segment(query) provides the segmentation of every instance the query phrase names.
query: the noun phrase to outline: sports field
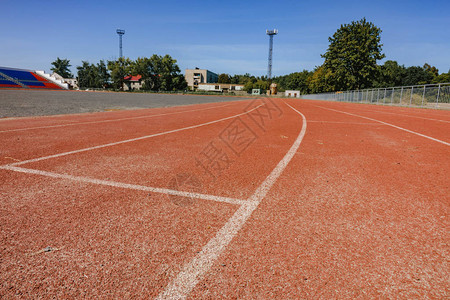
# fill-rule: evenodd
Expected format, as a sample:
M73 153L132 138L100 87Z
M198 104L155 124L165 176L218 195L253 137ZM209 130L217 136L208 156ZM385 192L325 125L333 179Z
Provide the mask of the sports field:
M386 298L444 299L450 296L449 268L450 148L450 111L305 100L262 98L256 99L221 98L220 102L156 108L36 117L0 119L0 243L0 297L47 298L116 298L283 299Z

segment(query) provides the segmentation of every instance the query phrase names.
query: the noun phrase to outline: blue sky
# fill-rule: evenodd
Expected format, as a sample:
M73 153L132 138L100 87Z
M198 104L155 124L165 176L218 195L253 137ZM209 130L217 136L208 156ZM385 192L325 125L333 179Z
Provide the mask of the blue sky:
M287 74L305 69L310 70L324 61L321 57L328 47L328 39L341 25L365 17L383 30L382 35L383 51L387 58L408 66L417 65L421 66L426 62L437 67L442 73L450 70L450 1L396 1L362 1L345 0L339 1L289 1L285 0L271 1L262 0L256 1L212 1L51 1L18 1L0 0L0 24L1 32L0 66L23 68L49 71L51 64L57 57L70 59L73 72L83 59L97 63L100 59L111 60L119 56L117 28L124 29L123 48L124 56L134 59L145 56L170 54L177 60L181 69L198 67L205 68L217 73L266 75L267 71L268 39L264 30L278 28L279 34L274 38L273 71L274 76Z

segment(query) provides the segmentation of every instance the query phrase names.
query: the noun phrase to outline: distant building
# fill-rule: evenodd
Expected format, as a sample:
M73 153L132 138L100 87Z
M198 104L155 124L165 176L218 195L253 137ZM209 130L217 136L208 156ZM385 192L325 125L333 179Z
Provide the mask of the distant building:
M196 69L186 69L185 72L185 78L189 88L193 90L197 89L199 85L199 84L206 83L217 83L218 79L218 75L208 70L204 69L194 68Z
M199 83L197 87L197 90L207 91L214 92L219 92L224 93L238 91L243 91L244 85L237 84L217 83Z
M252 95L261 95L262 93L262 89L252 89Z
M300 91L298 90L286 90L285 92L285 96L288 97L300 98Z
M131 75L127 75L129 76L125 76L123 80L123 91L138 90L139 90L142 88L143 84L142 76L140 75L133 76Z

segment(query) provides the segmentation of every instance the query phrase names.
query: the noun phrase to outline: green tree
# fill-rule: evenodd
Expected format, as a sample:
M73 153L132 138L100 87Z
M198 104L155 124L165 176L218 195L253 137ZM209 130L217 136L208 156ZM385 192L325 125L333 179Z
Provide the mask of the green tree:
M377 61L385 57L382 53L381 34L381 29L377 27L372 23L363 18L362 20L342 25L329 40L330 44L327 51L322 56L325 60L324 65L327 75L329 70L332 73L329 79L334 87L338 90L343 90L369 88L377 77Z
M425 63L423 67L423 69L431 74L432 74L433 78L433 79L438 76L439 76L439 71L436 67L432 66L427 63Z
M71 67L69 59L60 59L58 56L57 59L51 63L53 66L50 70L60 75L65 78L71 78L74 76L73 75L70 71L69 67Z
M159 69L158 73L161 81L161 90L170 91L174 91L180 89L185 89L183 82L180 76L180 69L177 64L177 60L172 58L171 56L166 54L164 57L160 57Z
M92 69L93 65L92 65L87 61L82 61L82 65L81 66L77 66L77 70L78 84L80 88L90 88L94 87L94 78L92 78L92 73L93 75Z
M253 77L253 79L256 78L248 73L246 73L242 75L233 75L230 80L232 84L241 84L245 85L247 82L252 80Z
M443 73L439 75L433 79L432 83L449 83L450 81L450 69L448 73Z
M323 66L318 66L320 67L316 67L312 75L310 75L307 79L307 81L309 92L314 93L318 93L331 92L336 90L334 85L332 83L332 79L331 81L332 74L330 70L328 70Z
M432 82L434 78L433 74L429 72L423 68L418 66L412 66L407 68L406 68L404 76L402 81L402 85L414 85L427 84Z
M402 65L399 65L396 61L388 60L381 66L379 66L378 78L374 84L375 87L387 87L400 86L403 84L403 80L406 72L406 68Z
M221 74L219 74L218 79L218 83L225 83L227 84L232 83L231 80L231 79L230 75L223 73Z
M100 60L96 67L97 71L97 76L98 74L96 85L101 88L104 88L108 86L111 77L106 64L104 60Z
M133 75L141 75L144 82L143 89L156 91L160 90L169 91L183 90L187 88L187 84L184 77L180 72L180 70L176 60L169 55L161 56L155 54L148 58L139 58L134 62L132 70Z
M253 91L251 90L257 87L254 87L254 85L256 82L256 78L252 77L254 78L249 78L244 84L244 91L249 92Z
M77 67L78 72L77 74L78 79L78 83L81 88L104 88L108 85L110 77L108 70L104 61L102 59L97 65L91 64L86 61L82 61L82 65Z
M133 68L134 62L133 62L128 58L121 57L114 61L108 61L107 64L108 68L111 72L111 77L113 84L113 88L120 90L124 89L123 88L123 80L125 76L130 75Z
M285 90L298 90L303 94L305 94L309 92L308 84L307 80L309 76L310 76L314 73L306 70L301 71L303 72L297 72L282 76L276 77L273 78L273 82L277 83L278 85L278 90L282 91Z

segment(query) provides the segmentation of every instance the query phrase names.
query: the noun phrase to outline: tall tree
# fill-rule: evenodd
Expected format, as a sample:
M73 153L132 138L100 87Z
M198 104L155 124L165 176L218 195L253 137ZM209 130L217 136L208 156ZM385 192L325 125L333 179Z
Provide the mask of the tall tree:
M97 65L91 64L86 61L82 61L82 66L77 66L78 74L78 83L81 88L104 88L108 85L110 77L107 67L104 61L100 59L100 61Z
M224 83L228 84L231 83L231 79L230 75L223 73L221 74L219 74L218 79L218 83Z
M325 59L324 66L326 70L331 72L330 80L337 90L359 89L371 87L373 82L377 76L377 61L385 57L382 53L381 34L382 30L364 18L359 21L354 21L349 24L345 24L340 27L329 40L330 44L326 53L321 56Z
M141 75L144 82L143 89L156 91L161 90L168 91L183 90L188 87L183 75L180 74L180 70L176 60L169 55L162 56L154 54L149 58L139 58L134 62L132 70L133 75Z
M307 81L308 77L312 75L314 73L306 70L301 71L303 72L297 72L282 76L276 77L273 78L273 82L277 83L278 85L278 90L282 91L283 90L300 90L301 93L304 94L308 93L308 89L309 90Z
M399 65L396 61L388 60L379 68L378 78L374 84L375 87L387 87L400 86L403 84L403 80L406 72L406 68L402 65Z
M133 68L134 62L132 61L128 58L121 57L114 61L108 61L107 66L108 64L108 68L111 72L111 78L113 82L113 87L116 89L122 90L123 88L123 80L125 76L130 75Z
M91 76L93 72L91 70L93 65L92 65L87 61L82 61L82 65L81 66L77 66L77 70L78 84L80 88L91 88L95 87L94 79Z
M334 85L333 85L331 77L332 77L331 71L326 69L324 66L320 66L315 68L314 73L307 78L308 88L311 93L321 93L334 91L336 90Z
M423 67L423 69L427 71L433 75L433 77L437 77L439 75L439 71L436 67L432 66L427 63L425 63Z
M445 73L442 73L433 79L432 83L449 83L450 81L450 69L449 72Z
M97 83L97 85L101 88L105 88L109 83L111 77L106 64L104 60L100 60L96 67L98 76Z
M57 59L51 63L53 66L50 70L60 75L65 78L71 78L74 76L73 75L70 71L69 67L71 67L69 59L60 59L58 56Z
M433 74L427 71L423 68L418 66L413 66L406 68L404 77L403 77L402 81L402 85L414 85L427 84L432 82L434 78Z

